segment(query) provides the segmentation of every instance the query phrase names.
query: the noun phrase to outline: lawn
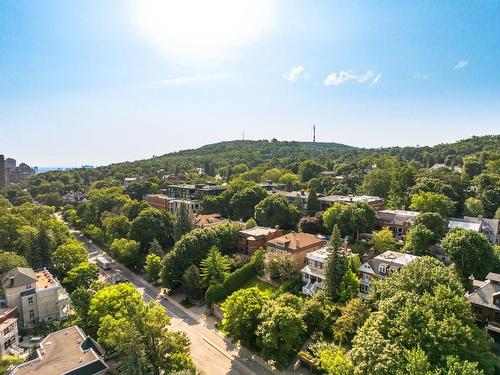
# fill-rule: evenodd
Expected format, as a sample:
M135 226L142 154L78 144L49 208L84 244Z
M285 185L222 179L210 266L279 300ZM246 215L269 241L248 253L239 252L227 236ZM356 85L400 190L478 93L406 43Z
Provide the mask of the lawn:
M265 294L265 295L270 296L273 292L275 289L270 285L259 280L257 276L255 275L244 284L242 285L241 289L253 288L257 288L257 289Z

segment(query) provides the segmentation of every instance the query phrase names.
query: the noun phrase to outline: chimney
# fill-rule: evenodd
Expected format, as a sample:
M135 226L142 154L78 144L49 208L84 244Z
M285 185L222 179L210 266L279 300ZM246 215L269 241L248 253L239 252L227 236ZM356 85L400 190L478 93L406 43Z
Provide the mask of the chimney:
M475 289L474 288L474 283L475 279L473 275L471 274L468 279L467 282L467 292L469 293L473 293Z
M9 279L9 287L13 287L14 285L14 278L12 275Z

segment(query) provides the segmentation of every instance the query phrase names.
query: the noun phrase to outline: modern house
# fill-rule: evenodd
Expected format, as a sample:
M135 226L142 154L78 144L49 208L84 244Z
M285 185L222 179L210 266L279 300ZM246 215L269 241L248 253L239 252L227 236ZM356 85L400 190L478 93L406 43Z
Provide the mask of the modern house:
M309 253L306 256L306 264L300 271L302 276L302 280L305 285L302 288L302 293L310 296L320 289L324 289L325 270L328 258L332 253L332 249L325 246L319 249ZM346 250L342 250L346 257L352 257L353 253L348 249Z
M473 230L477 232L485 235L491 244L496 245L500 244L500 238L498 234L499 224L499 219L490 219L478 217L470 217L466 216L462 219L458 218L452 218L449 220L448 227L450 229L457 228L461 228L469 230Z
M304 265L307 254L321 248L325 245L325 239L312 234L300 232L292 232L267 241L266 246L267 253L281 253L290 254L293 258L298 268L302 267Z
M190 216L191 217L198 214L200 210L200 201L195 200L183 199L178 199L170 197L166 195L160 194L148 194L143 197L152 207L163 210L167 211L175 215L178 214L183 204L185 205L187 209Z
M500 339L500 274L494 273L489 273L486 277L486 281L475 280L473 277L469 278L468 293L467 291L466 297L472 305L472 309L476 319L481 325L485 327L494 338Z
M318 199L320 203L320 210L324 211L328 209L332 205L337 202L349 204L358 202L359 203L361 202L366 203L371 206L375 211L384 209L384 199L379 197L371 196L353 196L331 195L328 196L320 197Z
M373 280L380 280L394 272L396 272L411 262L419 258L420 257L414 255L392 251L387 251L367 261L359 267L360 284L361 282L359 297L362 298L366 298L370 285Z
M68 295L57 279L52 276L45 268L40 270L35 271L31 268L16 267L2 276L1 281L5 296L7 307L17 307L21 327L29 327L40 322L46 322L62 318L67 316L69 311L69 299Z
M230 219L224 218L223 218L221 214L215 213L213 214L199 214L194 217L193 222L193 223L196 227L201 228L209 227L221 224L228 223Z
M11 308L0 308L0 357L7 354L13 354L17 355L22 353L21 349L17 347L19 340L17 321L17 307Z
M260 248L264 248L267 241L278 237L282 235L282 230L277 226L273 228L257 226L256 227L249 229L242 230L238 232L238 240L237 247L239 252L244 254L251 255L256 250Z
M228 187L225 185L218 185L196 184L180 184L178 185L169 185L164 189L162 189L167 196L175 198L179 198L200 200L206 195L212 195L210 196L218 195L225 191Z
M90 337L86 336L84 332L77 326L73 326L68 328L51 333L40 343L40 347L31 355L28 361L14 368L9 375L30 375L34 374L41 375L104 375L108 367L103 359L104 351L102 347Z
M381 210L376 213L377 220L377 224L379 228L387 227L392 230L394 236L397 240L401 240L405 238L406 234L413 224L416 218L419 214L419 212L403 210Z

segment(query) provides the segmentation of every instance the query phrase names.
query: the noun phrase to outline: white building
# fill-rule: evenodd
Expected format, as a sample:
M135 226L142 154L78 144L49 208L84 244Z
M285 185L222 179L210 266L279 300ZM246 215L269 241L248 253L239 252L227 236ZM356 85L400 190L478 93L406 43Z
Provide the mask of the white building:
M491 244L496 245L500 244L500 238L498 234L499 223L499 219L490 219L478 217L470 217L466 216L462 219L458 218L452 218L449 220L448 227L449 229L458 228L462 228L468 230L472 230L485 235Z
M0 308L0 357L7 354L12 354L17 355L22 354L22 349L18 348L19 341L17 321L17 310L14 306L14 308Z

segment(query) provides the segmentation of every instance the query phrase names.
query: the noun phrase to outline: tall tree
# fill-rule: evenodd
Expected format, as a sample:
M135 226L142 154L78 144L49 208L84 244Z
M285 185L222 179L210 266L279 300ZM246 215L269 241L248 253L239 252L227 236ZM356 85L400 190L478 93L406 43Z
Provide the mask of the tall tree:
M191 265L185 272L183 276L184 289L186 296L189 300L200 300L202 296L202 285L201 278L199 270L195 265Z
M309 212L315 212L319 211L320 207L320 203L318 199L316 191L314 189L310 189L309 192L307 205L306 210Z
M79 242L75 241L71 241L59 246L53 253L52 256L53 265L53 269L57 277L61 279L65 277L70 270L80 264L88 261L88 253L85 247Z
M423 225L421 224L417 224L411 228L407 235L404 247L404 251L419 256L429 255L429 247L433 244L435 236L433 232Z
M211 285L216 284L222 283L227 275L230 267L230 261L228 257L222 255L216 246L212 246L208 253L206 258L201 262L200 267L200 273L203 286L208 287Z
M333 250L332 251L328 258L325 270L325 281L324 281L326 288L328 294L333 301L337 301L339 298L339 287L342 280L348 268L347 260L345 255L341 251Z
M132 221L129 233L129 238L137 241L141 244L141 248L145 253L155 238L163 247L167 247L173 244L173 219L171 214L154 208L148 208L144 210Z
M286 199L283 195L277 194L266 197L255 206L255 220L261 225L271 227L278 225L284 229L290 229L296 226L299 219L299 212L298 208L292 205L289 205Z
M382 253L388 251L394 250L396 243L395 239L394 239L392 231L388 228L384 228L379 231L374 232L372 238L373 249L377 255Z
M173 228L174 237L176 240L180 239L182 235L189 232L193 229L193 225L192 218L189 213L187 205L182 202L174 224L174 230Z
M423 213L428 212L434 212L439 214L444 217L449 217L454 213L455 209L455 203L449 198L443 194L439 193L429 192L419 192L421 193L414 194L411 198L411 202L410 209Z

